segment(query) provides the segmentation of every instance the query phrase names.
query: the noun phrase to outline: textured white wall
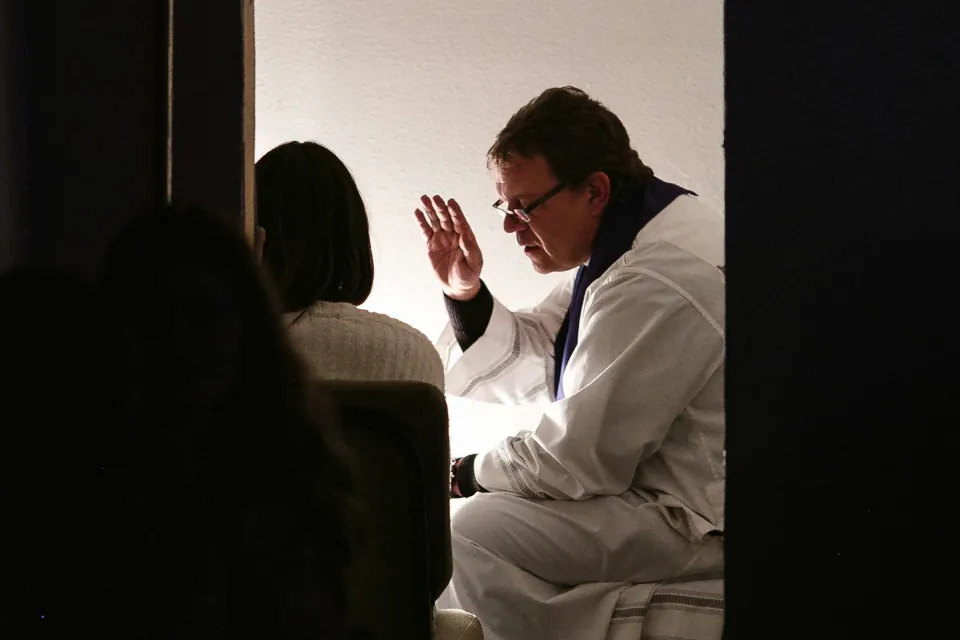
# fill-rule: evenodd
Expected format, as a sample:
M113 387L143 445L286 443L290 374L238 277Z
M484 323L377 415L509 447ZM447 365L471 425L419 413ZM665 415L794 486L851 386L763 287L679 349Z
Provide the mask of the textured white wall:
M557 279L535 275L513 240L502 233L498 216L489 205L497 197L485 168L485 152L512 112L550 86L575 84L602 101L622 118L641 157L661 176L686 184L722 212L723 192L723 103L722 0L557 0L524 3L504 0L258 0L256 4L256 151L258 157L277 144L292 139L319 141L340 155L356 177L371 215L377 271L375 289L365 308L386 312L436 337L445 322L445 312L422 249L422 240L412 214L422 192L457 198L472 221L485 256L485 281L508 307L535 304ZM524 426L525 417L491 408L451 404L454 421L496 421L501 432ZM467 451L495 437L492 431L458 430L453 449Z

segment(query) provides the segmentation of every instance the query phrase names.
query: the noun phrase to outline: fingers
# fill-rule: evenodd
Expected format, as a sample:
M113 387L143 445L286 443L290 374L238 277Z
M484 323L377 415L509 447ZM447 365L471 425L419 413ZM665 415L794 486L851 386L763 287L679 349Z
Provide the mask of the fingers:
M437 215L443 230L449 231L453 231L453 227L451 223L449 210L446 202L439 195L435 195L433 199L436 206Z
M474 252L478 251L478 246L476 238L469 223L463 213L459 205L455 200L451 199L448 204L452 222L455 232L459 234L460 238L460 247L466 257L470 257Z
M453 229L453 230L459 234L472 234L472 230L463 213L458 203L454 199L450 199L448 204L448 208Z
M461 247L466 253L477 249L476 239L469 224L458 203L452 199L445 201L438 194L432 198L425 195L420 197L423 205L422 209L417 209L415 213L422 232L428 240L437 231L443 230L457 233L460 237Z
M429 240L433 236L434 232L429 223L424 213L419 208L414 211L421 230L426 240Z
M420 198L423 205L423 210L426 220L430 227L434 232L439 230L442 228L432 200L428 196L424 195Z

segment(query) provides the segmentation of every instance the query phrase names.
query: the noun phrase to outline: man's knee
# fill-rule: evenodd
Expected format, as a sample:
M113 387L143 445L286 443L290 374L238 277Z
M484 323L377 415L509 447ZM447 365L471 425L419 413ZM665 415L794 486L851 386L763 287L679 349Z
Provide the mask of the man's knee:
M487 494L481 494L465 501L453 516L451 520L451 539L454 550L459 546L468 545L494 551L501 546L500 542L504 539L504 532L509 529L509 525L505 522L504 496Z
M483 525L483 518L480 512L484 510L483 506L478 507L478 499L482 496L465 500L451 517L451 536L453 544L473 542L480 532Z

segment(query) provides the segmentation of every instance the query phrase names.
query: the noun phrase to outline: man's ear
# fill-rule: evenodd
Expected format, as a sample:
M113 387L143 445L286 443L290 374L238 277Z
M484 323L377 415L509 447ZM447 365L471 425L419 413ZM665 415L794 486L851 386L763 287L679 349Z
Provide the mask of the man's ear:
M611 192L611 186L609 176L604 172L597 171L590 175L587 180L585 185L589 196L589 211L591 215L598 216L603 212L609 203Z

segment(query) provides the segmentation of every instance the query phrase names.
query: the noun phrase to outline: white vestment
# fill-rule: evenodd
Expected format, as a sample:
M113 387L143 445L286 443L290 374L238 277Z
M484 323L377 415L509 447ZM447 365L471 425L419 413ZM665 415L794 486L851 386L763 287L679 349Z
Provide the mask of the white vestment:
M447 393L485 402L517 403L537 401L548 403L539 424L475 458L478 483L492 493L471 497L454 516L452 525L454 576L437 606L464 609L478 615L488 640L603 640L648 637L655 604L701 616L694 622L663 623L657 633L690 638L709 637L722 626L722 583L717 579L723 569L724 469L724 373L725 345L724 220L691 196L680 196L639 232L630 250L585 290L577 343L561 379L565 398L554 402L554 341L572 297L573 275L534 310L511 312L496 300L486 333L463 354L449 325L436 344L446 363ZM710 601L709 608L697 610L696 603Z

